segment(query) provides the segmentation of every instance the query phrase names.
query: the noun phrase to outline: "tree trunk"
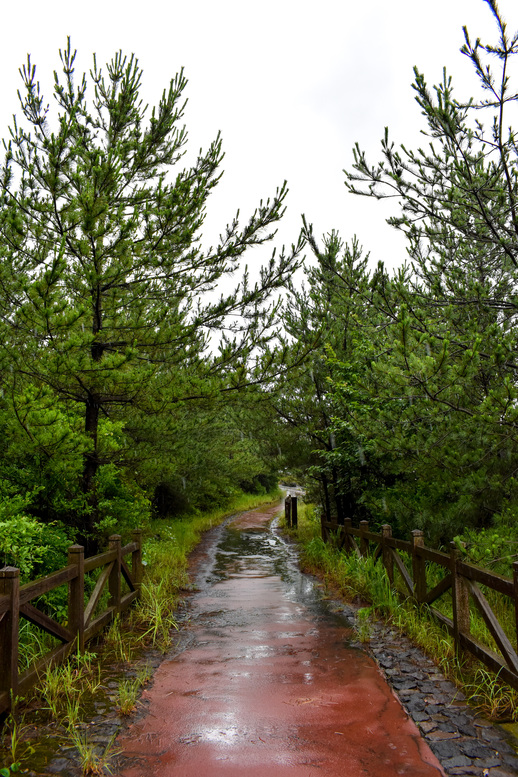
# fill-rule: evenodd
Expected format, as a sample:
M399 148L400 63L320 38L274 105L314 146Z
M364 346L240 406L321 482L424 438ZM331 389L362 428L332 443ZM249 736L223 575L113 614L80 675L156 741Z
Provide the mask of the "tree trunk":
M343 504L342 499L339 493L338 482L338 478L337 473L335 468L332 468L332 474L333 496L335 504L337 517L337 522L340 526L344 524L344 517Z
M82 542L90 552L97 550L97 542L92 536L98 517L97 497L94 487L94 479L99 467L97 440L100 404L95 397L89 396L85 406L85 431L91 442L91 447L84 457L82 489L86 497L87 509L83 516L80 529Z
M324 494L324 503L325 507L324 508L327 522L332 520L329 494L327 476L324 474L321 478L322 485Z

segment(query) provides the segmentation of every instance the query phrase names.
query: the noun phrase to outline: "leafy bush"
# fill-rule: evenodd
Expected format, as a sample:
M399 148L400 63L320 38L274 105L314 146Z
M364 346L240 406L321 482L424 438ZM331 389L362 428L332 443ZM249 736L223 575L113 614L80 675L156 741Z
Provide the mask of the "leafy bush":
M151 508L151 502L140 488L133 482L129 484L124 480L121 471L113 464L108 464L100 467L96 475L96 491L98 499L98 507L101 517L96 527L97 540L103 545L111 534L116 533L122 534L136 528L141 528L149 523Z
M492 525L484 530L466 530L459 536L459 540L465 543L465 549L469 561L483 567L489 567L500 574L512 577L512 563L518 559L518 526L517 519L518 507L507 507L497 515L493 516Z

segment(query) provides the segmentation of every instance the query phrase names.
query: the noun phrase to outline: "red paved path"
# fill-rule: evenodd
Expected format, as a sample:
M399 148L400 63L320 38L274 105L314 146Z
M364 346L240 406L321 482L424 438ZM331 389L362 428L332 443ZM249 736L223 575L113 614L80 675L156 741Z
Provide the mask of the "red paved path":
M156 673L153 687L145 693L150 703L148 716L131 726L120 741L127 766L120 774L129 777L331 777L396 777L437 777L444 774L438 762L368 656L347 646L348 630L328 617L319 616L302 600L309 583L299 575L285 581L268 566L268 559L255 548L247 560L230 550L224 550L230 566L220 580L193 597L189 647L172 660L165 660ZM264 525L276 511L248 513L233 523L236 529L247 530ZM272 545L281 541L256 529L255 540Z

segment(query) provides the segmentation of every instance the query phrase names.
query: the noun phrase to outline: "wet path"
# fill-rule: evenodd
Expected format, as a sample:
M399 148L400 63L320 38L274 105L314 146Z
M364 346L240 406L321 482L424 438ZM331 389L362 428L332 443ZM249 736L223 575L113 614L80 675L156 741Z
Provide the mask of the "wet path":
M153 687L145 693L149 701L148 715L132 725L118 741L124 753L122 773L125 777L266 777L369 776L374 777L436 777L445 773L369 657L361 651L349 647L350 628L346 620L327 611L311 581L299 572L291 548L267 525L278 507L267 512L255 511L241 515L223 530L198 574L198 591L189 602L190 623L183 630L184 645L175 657L164 661L157 671Z

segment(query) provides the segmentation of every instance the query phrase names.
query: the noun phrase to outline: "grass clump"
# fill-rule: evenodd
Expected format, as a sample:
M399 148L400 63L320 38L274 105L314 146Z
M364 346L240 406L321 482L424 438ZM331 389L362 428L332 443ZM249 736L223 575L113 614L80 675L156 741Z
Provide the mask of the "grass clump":
M0 777L10 777L11 774L15 774L20 772L22 768L22 763L32 755L34 748L26 740L24 736L24 726L21 726L16 719L16 715L11 714L2 733L2 748L7 754L8 763L0 769Z
M141 688L140 684L136 678L125 678L119 683L117 691L117 709L122 716L127 716L137 710L137 703Z
M483 667L478 667L472 676L464 686L464 691L471 705L489 717L510 719L516 722L518 718L518 693L507 685L499 681L498 674L496 677Z
M97 662L97 653L86 652L82 654L77 653L61 665L47 667L41 678L37 691L44 701L53 718L57 720L63 719L66 725L74 725L80 717L80 706L81 698L86 694L93 695L101 686L100 666Z
M141 690L149 681L152 675L152 669L148 664L144 664L138 670L135 677L125 678L119 682L116 702L119 713L123 716L127 716L133 713L137 708L138 700Z
M105 748L100 747L97 743L90 741L86 733L77 729L71 728L69 734L71 744L76 749L81 770L84 777L102 777L107 773L112 775L113 771L111 762L120 752L115 749L113 737Z

